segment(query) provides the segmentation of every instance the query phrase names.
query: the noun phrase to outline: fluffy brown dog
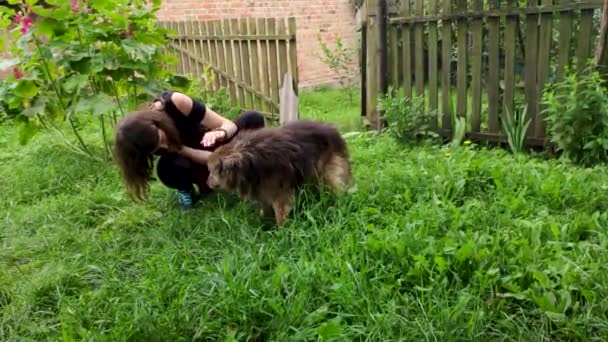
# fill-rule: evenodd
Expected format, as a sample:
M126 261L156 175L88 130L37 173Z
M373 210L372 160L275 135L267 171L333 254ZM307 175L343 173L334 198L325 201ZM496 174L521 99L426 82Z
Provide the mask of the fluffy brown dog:
M213 189L220 189L238 194L242 199L257 201L261 206L262 215L269 214L273 209L277 225L282 225L289 215L297 187L309 182L328 187L332 191L338 193L345 191L351 181L351 169L346 142L334 127L323 123L311 121L294 121L279 127L265 128L247 132L242 132L230 143L220 147L209 157L208 166L210 173L207 184Z

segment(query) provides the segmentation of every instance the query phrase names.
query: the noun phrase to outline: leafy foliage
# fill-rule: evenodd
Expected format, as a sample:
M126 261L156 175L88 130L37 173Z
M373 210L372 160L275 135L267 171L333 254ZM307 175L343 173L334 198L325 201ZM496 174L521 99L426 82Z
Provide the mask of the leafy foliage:
M591 68L587 68L585 72L579 73L568 71L563 81L552 84L544 94L543 102L546 106L545 114L552 141L564 152L564 156L575 162L587 165L608 161L608 90L599 73Z
M2 97L2 105L11 116L17 116L28 125L26 137L33 136L38 127L53 128L64 136L62 123L67 121L79 143L78 150L93 155L79 131L79 122L94 119L98 120L107 153L109 142L107 136L108 124L115 124L118 117L136 106L137 102L170 86L175 88L181 80L165 71L165 65L173 60L163 55L161 48L168 44L166 36L169 31L156 25L155 13L159 7L159 2L119 0L71 1L47 1L44 7L34 0L21 3L21 11L17 14L13 8L0 7L0 28L10 29L10 39L4 45L12 59L2 61L2 66L12 68L13 73L0 91L7 95Z
M423 138L434 137L437 135L433 132L433 121L438 119L435 111L428 111L424 109L424 97L411 97L403 96L394 91L391 86L386 95L379 100L379 109L384 111L384 117L388 125L388 131L397 139L402 142L408 142L417 141Z
M520 111L516 108L511 112L505 105L505 114L502 121L503 128L507 137L508 143L510 148L513 153L521 153L525 146L526 135L528 128L531 123L531 119L525 120L527 116L527 106L525 106Z
M463 341L482 340L513 341L601 341L607 336L608 288L608 231L608 168L583 169L555 160L545 161L483 148L459 148L446 155L446 146L405 147L386 135L351 134L347 139L352 156L355 184L349 193L339 197L302 191L288 226L278 231L256 216L252 205L225 194L208 195L196 209L185 214L177 208L173 194L154 182L149 204L137 205L127 199L117 172L55 146L54 138L44 132L37 143L15 150L15 130L0 125L0 318L0 341L42 340L145 341L163 340L376 341ZM300 93L305 106L326 119L360 118L358 108L336 108L335 103L347 94L327 91L320 94Z
M354 100L354 88L352 88L353 72L353 63L355 51L346 47L343 40L339 34L336 34L334 38L335 45L333 51L329 48L328 44L318 37L318 40L322 50L323 55L322 60L338 77L341 86L349 91L350 105L352 105Z

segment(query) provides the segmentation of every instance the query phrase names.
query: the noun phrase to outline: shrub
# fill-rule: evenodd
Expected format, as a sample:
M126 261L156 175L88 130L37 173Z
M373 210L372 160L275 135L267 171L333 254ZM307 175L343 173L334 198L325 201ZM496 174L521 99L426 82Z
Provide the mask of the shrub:
M410 142L437 136L433 129L433 120L437 120L437 113L433 111L426 111L424 108L424 97L408 97L400 95L394 95L397 93L391 88L384 97L380 98L379 105L380 109L384 111L384 117L388 125L388 131L398 140L402 142Z
M552 140L563 153L565 157L577 163L589 165L608 161L608 90L602 80L599 73L590 68L579 74L568 71L565 78L561 81L549 86L543 97L543 102L546 106L545 112L547 124Z
M171 60L163 55L162 50L168 44L167 35L168 31L156 24L155 14L161 2L138 0L99 0L86 2L74 0L70 1L47 1L48 6L42 6L36 1L17 2L22 9L18 13L12 8L0 6L0 29L10 30L8 42L3 42L0 52L8 52L11 58L0 63L1 69L10 68L12 73L7 80L9 85L3 88L3 108L7 115L18 113L15 119L23 123L21 138L24 143L35 134L40 127L50 127L64 138L63 123L67 122L78 144L69 146L90 156L94 154L84 141L79 122L93 118L98 122L107 157L109 157L109 128L117 122L117 117L136 106L138 101L169 87L176 88L188 83L182 78L169 74L164 66Z

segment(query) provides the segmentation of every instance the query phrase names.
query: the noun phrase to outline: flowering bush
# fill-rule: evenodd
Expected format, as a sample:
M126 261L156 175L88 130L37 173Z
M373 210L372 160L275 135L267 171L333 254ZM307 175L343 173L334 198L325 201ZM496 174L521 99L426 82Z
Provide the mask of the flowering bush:
M79 132L78 120L96 117L105 146L106 154L109 158L108 126L115 125L119 116L136 106L138 101L168 87L180 89L185 79L168 74L166 64L174 61L162 53L162 48L168 44L167 30L157 25L155 14L161 1L127 0L99 0L79 1L49 0L43 5L36 0L18 1L8 1L17 5L11 8L0 5L0 29L10 30L9 41L1 44L11 58L0 62L0 69L10 68L12 74L0 87L0 101L5 113L20 113L12 118L20 124L22 142L27 142L37 131L39 127L51 129L65 137L62 126L65 121L78 143L70 146L89 155L94 156Z

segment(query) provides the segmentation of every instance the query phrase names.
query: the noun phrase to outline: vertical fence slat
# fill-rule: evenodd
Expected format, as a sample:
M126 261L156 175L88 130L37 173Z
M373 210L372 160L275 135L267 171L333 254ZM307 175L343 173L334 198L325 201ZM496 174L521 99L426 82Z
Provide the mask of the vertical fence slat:
M205 66L206 68L212 65L211 56L210 43L208 38L202 38L201 43L202 56L205 62ZM208 37L208 31L207 26L205 22L198 22L199 30L202 37ZM211 91L215 89L215 79L207 84L207 91ZM209 73L206 77L215 77L215 72L209 68Z
M224 40L216 40L217 54L218 63L217 66L222 72L227 73L226 58L225 48L225 44ZM213 22L215 34L217 36L222 37L224 34L222 23L219 19ZM231 82L226 76L222 76L222 87L228 89Z
M539 39L538 71L537 81L538 85L537 94L539 98L537 111L538 119L536 122L535 133L536 137L545 137L545 121L542 116L543 109L542 102L542 98L545 86L548 80L551 57L550 56L553 31L552 25L553 23L553 15L550 13L545 13L541 15ZM542 0L542 5L549 6L553 5L553 0Z
M531 118L531 123L528 129L528 137L534 136L537 117L537 81L538 59L538 22L539 16L536 14L529 13L526 15L525 52L525 88L527 108L528 118ZM532 7L536 6L536 0L528 0L528 7Z
M289 51L289 69L293 79L294 83L293 89L296 95L298 93L298 89L299 79L297 61L297 46L294 39L290 39L288 47ZM291 16L288 20L288 33L295 37L297 28L296 27L296 18Z
M184 21L183 24L183 30L185 37L186 35L185 42L185 48L188 53L187 57L188 63L188 75L191 76L196 73L195 72L197 65L196 61L189 56L197 56L193 53L194 47L194 43L192 38L191 21Z
M275 103L278 103L279 99L279 95L278 90L279 90L278 69L277 53L278 53L277 41L274 39L269 40L269 59L270 79L271 85L270 89L272 98ZM267 18L267 33L270 35L277 35L276 26L276 20L273 18ZM279 108L272 108L272 112L273 114L277 112Z
M230 102L233 107L237 107L238 103L237 90L237 84L233 81L236 79L235 74L235 67L233 55L233 45L232 40L225 40L225 58L226 68L225 70L230 79L228 82ZM229 19L224 19L222 22L222 30L225 35L231 35L230 23Z
M252 88L259 91L262 87L260 86L259 63L259 58L258 39L249 42L249 48L251 64L251 84ZM247 29L246 33L248 36L257 37L258 35L255 19L249 18L247 21ZM259 95L255 94L253 96L254 101L251 109L261 110L262 104L262 99Z
M209 50L210 64L216 68L218 64L217 57L217 46L216 41L210 38L209 40ZM213 74L215 75L214 84L214 91L219 91L221 88L221 76L214 70ZM207 21L205 24L207 32L209 36L214 36L215 32L212 22Z
M415 35L415 73L416 95L424 98L425 94L424 83L425 79L424 64L424 23L416 23L414 27ZM415 0L415 16L423 16L423 8L424 0Z
M412 93L412 72L411 49L411 24L405 23L402 27L403 61L404 93L406 97L411 97ZM406 17L410 15L410 7L409 0L401 0L401 16ZM368 41L368 45L372 42Z
M170 27L174 32L177 36L177 37L173 39L173 44L179 48L180 49L176 55L178 62L176 66L176 73L180 74L184 74L184 63L183 65L184 58L183 53L181 50L181 41L179 37L178 23L176 22L170 22Z
M457 65L457 115L466 118L468 105L467 90L467 79L468 59L467 57L468 43L467 39L468 35L468 27L466 19L461 19L457 21L458 39L457 46L458 46L457 51L458 60ZM467 0L457 0L457 11L460 13L467 11Z
M516 44L517 26L519 18L516 16L507 16L506 21L504 44L505 63L504 74L504 105L507 112L512 113L514 106L515 71ZM508 6L512 8L512 5Z
M471 54L472 82L471 86L472 94L471 123L471 131L477 133L481 131L482 90L482 68L483 26L483 18L474 18L471 27L473 42ZM473 10L478 11L483 11L483 4L482 0L473 0Z
M452 100L451 97L451 72L452 50L452 22L446 19L442 21L442 102L442 109L443 115L442 124L442 128L446 130L451 129ZM445 16L451 14L451 0L443 0L442 13Z
M251 68L250 64L251 60L250 57L248 40L241 40L241 61L243 73L243 80L247 86L251 87ZM247 19L241 18L239 21L239 30L242 35L246 35L248 29L247 24ZM254 96L251 92L247 92L246 103L246 108L250 109L254 108Z
M234 80L239 83L240 83L243 82L243 74L241 62L241 46L240 41L235 39L232 41L234 50L233 53L233 62L235 67L235 71ZM238 83L237 91L238 89L238 103L241 109L246 108L246 90ZM239 35L240 31L238 19L230 19L230 33L232 36Z
M186 34L186 26L184 21L180 21L178 24L178 35L181 36L180 39L180 47L182 50L187 52L189 43L187 38L184 38ZM183 53L182 55L183 72L185 74L189 74L191 73L190 58L187 53Z
M559 17L560 19L559 26L559 56L558 65L556 71L556 77L558 80L562 79L565 71L565 68L570 66L570 53L572 37L572 13L565 11L560 13Z
M190 34L192 37L192 55L198 57L196 58L202 59L200 48L200 41L197 37L193 37L198 35L196 23L195 21L189 21L188 24ZM197 79L202 73L203 67L199 61L194 61L194 69L196 74Z
M428 28L429 34L428 50L429 55L428 58L429 80L429 107L431 111L438 111L438 28L437 21L431 21ZM428 15L436 15L438 10L437 5L437 0L428 0ZM433 129L437 129L438 120L437 116L433 122Z
M399 85L399 57L398 34L398 25L389 25L387 29L388 30L389 54L389 71L390 69L389 81L393 89L398 89Z
M282 39L278 41L279 47L279 80L280 87L282 88L285 75L288 70L288 65L287 44L287 40ZM279 35L286 35L287 33L285 19L280 19L277 27L277 31Z
M223 54L223 44L222 40L214 39L216 57L215 55L215 61L214 65L219 71L224 72L225 64ZM221 26L221 22L218 20L214 20L209 23L212 27L213 32L213 36L220 37L222 33L220 32ZM228 83L227 78L223 75L219 73L220 86L220 90L226 87Z
M263 39L260 42L260 55L261 65L260 69L261 75L261 91L265 96L269 98L271 97L270 86L269 72L269 68L267 67L269 62L268 57L268 45L267 40ZM267 33L266 24L266 20L263 18L259 18L257 21L257 30L261 36L265 36ZM272 104L264 100L262 110L270 112L272 108Z
M500 41L500 18L488 18L488 80L487 84L488 98L488 124L489 132L494 133L498 132L498 114L500 110L499 85ZM499 9L499 0L489 0L489 9Z
M582 10L580 18L580 28L577 37L578 44L577 51L577 66L578 72L582 72L587 66L588 59L591 57L591 46L593 19L594 10Z

